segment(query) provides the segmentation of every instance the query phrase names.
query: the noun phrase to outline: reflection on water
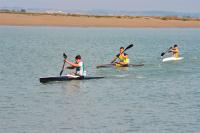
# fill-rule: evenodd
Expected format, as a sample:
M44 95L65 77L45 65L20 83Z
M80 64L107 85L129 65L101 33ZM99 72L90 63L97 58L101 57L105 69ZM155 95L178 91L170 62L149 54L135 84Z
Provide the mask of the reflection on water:
M130 69L127 67L113 67L116 69L120 71L128 71Z
M80 89L81 87L82 89L83 83L83 82L75 80L74 81L70 81L66 83L62 83L62 87L63 91L67 91L65 92L69 94L77 93Z

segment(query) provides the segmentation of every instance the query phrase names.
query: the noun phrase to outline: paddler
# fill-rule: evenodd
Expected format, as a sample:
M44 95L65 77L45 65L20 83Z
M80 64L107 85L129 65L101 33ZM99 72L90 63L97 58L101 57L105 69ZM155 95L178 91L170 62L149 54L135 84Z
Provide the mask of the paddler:
M172 56L176 58L180 57L179 56L179 49L177 44L175 44L174 47L169 50L169 52L172 52Z
M129 61L128 54L124 53L124 47L120 47L120 53L114 57L114 59L110 62L113 63L115 62L116 66L120 66L119 65L121 66L125 66L129 64ZM116 63L115 61L118 59L118 60Z
M72 65L70 67L66 67L66 68L73 69L75 68L75 73L66 75L72 77L82 77L86 76L86 73L84 69L84 64L81 59L81 56L79 55L78 54L75 58L75 63L71 62L66 59L64 61L70 65Z

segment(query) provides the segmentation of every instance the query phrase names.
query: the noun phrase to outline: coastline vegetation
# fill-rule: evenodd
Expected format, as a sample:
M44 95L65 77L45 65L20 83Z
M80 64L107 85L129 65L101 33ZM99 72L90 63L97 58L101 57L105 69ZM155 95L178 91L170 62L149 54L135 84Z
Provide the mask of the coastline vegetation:
M200 21L200 18L193 18L189 16L180 17L176 16L134 16L120 15L116 16L118 15L94 15L80 14L72 13L56 12L29 12L24 9L13 10L5 9L0 9L0 13L17 14L23 14L35 16L45 15L56 16L63 16L70 17L68 16L75 17L80 17L97 18L110 18L127 19L137 19L141 18L148 19L154 18L152 19L157 19L165 21L173 20L186 21Z

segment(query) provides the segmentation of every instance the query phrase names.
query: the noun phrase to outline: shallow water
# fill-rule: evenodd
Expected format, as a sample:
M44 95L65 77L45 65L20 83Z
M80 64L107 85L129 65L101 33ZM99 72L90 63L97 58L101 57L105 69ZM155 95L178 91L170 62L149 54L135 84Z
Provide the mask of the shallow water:
M174 132L179 133L186 133L191 132L196 133L200 131L200 91L199 87L200 71L200 37L200 29L150 29L132 28L128 29L124 28L75 28L53 27L17 27L1 26L0 31L0 132L12 133L15 132L41 132L52 133L59 132L82 133L131 133L135 132L144 133L170 133ZM81 54L86 65L87 75L101 76L105 76L105 79L82 81L61 82L46 84L39 84L39 77L49 76L51 75L58 76L63 64L62 52L67 53L69 59L73 61L75 55ZM113 57L117 53L120 46L128 46L131 42L135 46L127 51L129 55L131 63L144 63L145 67L116 69L112 68L96 69L95 66L99 64L105 64L111 61ZM174 43L178 43L184 60L173 62L161 63L160 54Z

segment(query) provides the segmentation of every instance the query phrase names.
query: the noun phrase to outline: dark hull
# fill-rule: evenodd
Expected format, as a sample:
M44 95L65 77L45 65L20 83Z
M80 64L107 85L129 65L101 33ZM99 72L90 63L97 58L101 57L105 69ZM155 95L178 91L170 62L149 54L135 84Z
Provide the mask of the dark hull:
M130 64L123 66L117 66L114 64L102 64L104 65L99 65L95 67L98 68L105 68L116 67L118 68L123 67L121 68L126 67L137 67L144 66L144 64Z
M79 80L85 80L96 79L100 79L105 77L89 77L91 76L82 77L74 78L66 76L61 76L59 77L44 77L40 78L40 82L43 83L45 83L55 81L64 81Z

